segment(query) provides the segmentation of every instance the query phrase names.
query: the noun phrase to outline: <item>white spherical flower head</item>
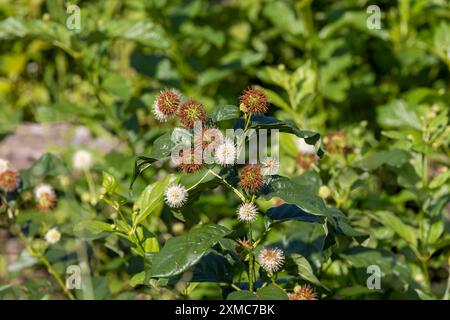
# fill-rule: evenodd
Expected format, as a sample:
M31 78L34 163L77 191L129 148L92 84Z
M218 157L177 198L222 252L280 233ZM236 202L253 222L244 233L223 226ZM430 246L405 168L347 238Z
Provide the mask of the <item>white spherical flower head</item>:
M226 139L225 141L218 146L216 150L215 157L216 162L222 165L231 165L235 163L236 157L236 148L234 144L230 139Z
M38 201L40 201L43 197L48 196L46 197L50 196L54 197L55 195L54 189L49 185L47 184L39 184L35 189L35 199Z
M267 272L272 274L280 270L284 263L285 258L283 253L281 249L276 248L270 249L271 248L267 248L262 250L258 258L260 266Z
M179 184L178 184L170 186L166 189L165 194L165 198L166 202L170 207L174 208L178 208L183 206L186 202L188 197L188 193L185 187Z
M61 234L60 233L56 228L52 228L47 232L45 236L45 240L50 244L54 244L58 242L61 238Z
M1 174L8 170L9 168L9 161L5 160L0 158L0 174Z
M74 154L73 159L73 165L75 169L80 170L85 170L89 169L92 165L93 161L91 153L85 150L79 150Z
M297 147L300 153L306 155L312 155L316 154L316 150L315 146L307 143L304 138L298 138L297 141Z
M250 223L254 221L256 221L255 220L257 216L257 208L254 204L250 203L244 203L239 206L237 211L238 219L244 222Z
M266 157L262 162L262 169L261 171L263 175L274 175L278 173L280 165L279 160L273 157Z
M165 114L161 111L157 102L157 100L155 100L155 102L153 106L153 113L156 119L160 122L165 122L168 120L169 116Z

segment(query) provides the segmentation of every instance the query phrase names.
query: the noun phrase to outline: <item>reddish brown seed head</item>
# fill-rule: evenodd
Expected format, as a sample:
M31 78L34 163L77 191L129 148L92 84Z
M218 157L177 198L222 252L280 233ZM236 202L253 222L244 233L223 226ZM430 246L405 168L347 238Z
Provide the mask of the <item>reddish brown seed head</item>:
M247 255L248 251L252 250L254 248L253 245L252 241L245 239L239 239L235 247L236 252L244 259Z
M203 104L200 103L193 100L189 100L179 106L178 112L178 116L180 121L182 125L189 128L193 128L195 122L199 122L204 123L206 120L206 113Z
M199 171L202 167L201 159L201 155L199 154L196 160L195 153L195 149L193 148L189 148L182 150L180 154L181 158L181 163L179 166L180 170L185 173L193 173Z
M240 186L248 191L253 192L258 191L262 187L264 183L263 176L261 172L261 169L259 165L248 165L243 168L243 169L241 173Z
M317 300L317 296L313 289L307 285L303 286L296 286L294 290L294 292L289 294L289 300Z
M168 116L176 114L181 101L181 99L180 95L173 90L168 89L164 89L166 90L161 91L157 98L155 103L157 107L164 115Z
M4 189L5 191L10 192L14 190L18 187L20 178L16 170L12 169L7 169L0 174L0 188Z
M243 112L247 113L251 113L262 114L268 111L268 101L267 97L263 91L259 89L255 88L249 88L244 91L240 97L240 107Z

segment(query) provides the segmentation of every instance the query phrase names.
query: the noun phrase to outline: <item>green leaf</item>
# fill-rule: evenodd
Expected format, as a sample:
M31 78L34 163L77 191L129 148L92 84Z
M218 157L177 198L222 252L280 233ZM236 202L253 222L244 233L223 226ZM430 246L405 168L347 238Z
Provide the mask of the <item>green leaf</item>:
M169 185L179 182L179 178L173 175L166 175L163 179L152 184L146 187L139 196L136 201L133 207L133 211L138 212L133 218L133 224L137 225L145 220L151 213L155 212L162 207L164 199L164 192Z
M231 232L228 229L219 225L200 225L191 229L188 234L172 238L168 240L160 252L156 253L153 257L152 266L150 273L150 277L172 277L180 274L198 262L202 257L206 255L209 249L221 239Z
M352 247L339 255L346 260L355 268L359 268L366 270L369 265L378 265L383 273L396 276L401 280L407 283L410 283L410 274L403 257L397 256L386 250L380 249L374 249L362 247Z
M263 13L265 17L269 19L272 24L279 29L280 32L295 35L302 33L303 29L302 27L303 25L295 16L293 8L289 7L288 3L278 1L274 1L267 4L264 8Z
M130 285L133 287L137 287L135 286L140 285L144 284L145 280L145 270L134 275L133 276L130 280Z
M368 236L364 233L353 229L345 215L336 208L328 208L325 204L322 198L310 192L307 188L295 183L288 178L279 176L273 176L267 181L268 185L265 197L269 199L273 197L279 197L289 204L293 204L299 207L303 212L314 215L326 217L330 223L334 226L338 233L342 233L348 236L364 238Z
M108 38L129 40L137 42L145 46L156 48L166 48L170 46L170 39L163 28L159 25L148 19L135 21L123 19L111 19L101 26L100 32L101 30Z
M413 228L405 224L400 218L396 217L393 213L386 211L380 211L375 213L381 223L390 228L402 238L414 247L417 248L417 236Z
M213 114L212 114L211 118L213 122L217 122L234 119L238 119L240 116L240 111L238 107L236 106L231 105L227 105L225 106L220 106L215 109Z
M258 300L288 300L288 296L284 290L272 284L262 288L257 289L257 292Z
M288 120L284 121L278 120L274 118L265 116L253 116L250 123L249 128L256 129L268 129L266 130L276 129L280 132L288 133L293 134L301 138L304 138L306 143L314 145L320 141L320 134L316 132L300 130L294 122ZM319 147L317 153L319 157L323 156L324 152L321 147Z
M154 158L142 156L138 156L135 161L134 171L133 173L132 180L130 184L130 189L131 189L138 176L140 175L156 161L159 160Z
M108 223L100 221L92 220L83 221L75 225L74 230L74 234L83 239L87 239L91 240L103 237L105 233L109 233L114 231L114 226Z
M143 246L145 251L146 252L150 253L157 252L160 250L159 245L159 243L156 237L150 237L152 238L147 238L144 242Z
M309 222L316 223L324 223L320 217L307 213L295 205L289 204L283 204L278 206L270 208L265 214L268 217L275 222L281 222L285 221L294 220Z
M258 300L258 298L256 294L247 290L242 290L240 291L236 291L231 293L227 296L227 300Z
M450 179L450 170L448 170L441 173L434 178L433 179L430 183L428 188L435 189L440 187Z
M112 194L118 191L119 190L119 186L118 182L114 176L104 171L103 173L102 182L102 189L103 189L105 193Z
M389 165L393 167L399 168L409 160L410 156L406 151L397 149L392 150L375 152L365 157L355 164L356 166L361 168L364 170L371 171L376 169L385 164Z
M133 92L133 88L132 88L130 80L118 74L114 73L109 73L103 81L102 85L103 89L115 96L124 100L128 99L132 96Z
M298 275L302 278L316 285L324 287L319 280L314 274L312 268L310 264L306 258L299 254L295 254L288 255L286 262L286 270L293 274Z
M421 130L422 126L418 116L411 106L407 105L405 101L401 100L396 100L390 102L387 104L378 108L377 113L377 119L381 126L385 128L412 128L417 130Z
M233 278L232 267L228 260L221 255L216 252L212 250L213 251L206 255L197 263L193 269L193 273L192 277L191 282L203 282L226 283L231 283Z

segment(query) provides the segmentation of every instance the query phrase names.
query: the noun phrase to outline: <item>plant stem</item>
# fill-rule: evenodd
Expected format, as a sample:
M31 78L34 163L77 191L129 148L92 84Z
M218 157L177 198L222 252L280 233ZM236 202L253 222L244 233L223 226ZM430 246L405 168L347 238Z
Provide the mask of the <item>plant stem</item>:
M203 177L192 186L187 189L187 191L189 191L193 189L199 185L208 175L210 172L211 171L207 171Z
M235 289L237 291L241 291L241 289L237 286L235 284L231 283L231 287Z
M75 300L75 298L72 293L68 290L65 284L58 273L53 267L42 252L38 252L34 249L29 241L25 235L20 231L19 230L18 234L20 238L23 242L29 253L33 256L38 258L45 266L49 274L50 274L54 277L65 294L70 300Z
M253 262L254 258L253 253L250 253L249 256L249 289L252 293L254 289L254 277L253 279L254 273L254 266Z
M235 188L230 184L222 177L210 169L208 169L210 173L211 173L222 181L225 185L233 190L236 195L240 198L242 202L245 202L246 200L244 196Z
M427 288L427 289L431 290L431 286L429 274L427 262L428 261L422 260L421 259L421 263L425 279L425 284Z

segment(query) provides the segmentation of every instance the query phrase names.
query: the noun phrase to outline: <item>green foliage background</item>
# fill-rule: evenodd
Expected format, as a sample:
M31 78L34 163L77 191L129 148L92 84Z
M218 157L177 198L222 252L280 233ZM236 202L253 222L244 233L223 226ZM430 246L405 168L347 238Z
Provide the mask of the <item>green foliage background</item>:
M203 102L211 115L228 105L238 105L239 93L251 84L264 87L271 103L269 114L281 120L291 120L302 129L328 134L340 130L346 133L345 152L327 152L327 143L324 139L325 156L311 170L304 170L295 162L298 154L295 138L282 134L283 175L293 178L292 188L280 188L276 196L302 207L308 197L295 194L296 188L305 187L317 198L321 186L327 186L332 194L324 202L341 210L354 228L369 235L368 239L358 239L359 233L348 238L336 233L333 244L323 231L324 224L297 218L284 225L281 212L270 211L274 200L261 200L258 204L276 226L266 241L281 244L294 258L294 266L305 266L294 274L315 287L321 298L448 299L450 283L449 267L450 133L448 118L450 95L450 6L449 0L422 0L376 1L381 10L381 29L370 30L365 23L370 15L366 10L373 1L357 0L328 1L324 0L274 1L267 0L215 1L136 0L122 1L74 1L81 9L81 30L70 30L65 26L69 15L63 0L14 1L0 0L0 139L9 135L23 122L34 122L43 124L62 123L87 126L93 135L119 141L119 147L106 154L94 149L96 164L88 175L74 175L70 160L76 147L64 146L52 150L58 157L47 155L21 174L25 193L38 182L49 181L58 189L59 205L53 214L42 216L22 198L19 212L13 223L7 218L6 206L0 207L0 220L11 238L17 237L16 226L23 231L38 248L48 226L59 225L64 241L43 251L46 257L62 275L66 266L84 261L91 273L90 285L76 294L78 298L117 299L160 298L225 298L230 290L217 284L228 282L229 262L215 252L231 248L225 239L202 259L191 271L202 270L202 279L190 282L156 279L171 271L150 272L139 255L159 251L168 239L194 232L193 226L201 222L240 229L233 216L238 204L231 194L203 191L200 200L178 217L162 204L162 191L171 178L171 168L152 166L139 178L131 191L127 188L133 177L135 156L157 153L155 140L168 131L173 123L158 124L151 112L154 97L162 88L173 87ZM63 293L38 261L24 252L12 267L8 263L8 252L0 253L0 298L63 298ZM114 206L124 205L126 210L150 208L139 220L145 227L135 240L147 239L141 252L112 231L108 215L115 215L103 200ZM382 290L366 289L367 266L375 264L383 270ZM182 177L189 186L194 178Z

